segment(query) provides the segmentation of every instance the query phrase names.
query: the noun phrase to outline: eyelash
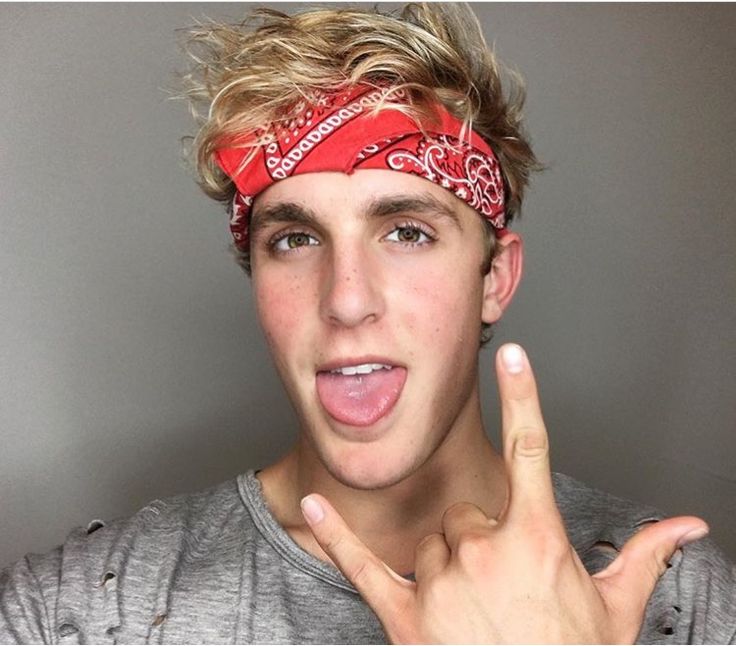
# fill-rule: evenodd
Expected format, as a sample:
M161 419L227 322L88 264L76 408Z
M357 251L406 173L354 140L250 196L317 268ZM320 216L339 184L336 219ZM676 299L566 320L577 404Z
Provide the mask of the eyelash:
M297 230L296 231L292 230L292 231L281 232L269 240L268 245L269 250L276 254L286 254L296 252L307 246L316 246L310 241L316 241L315 237L303 231ZM309 244L286 249L279 249L277 245L283 241L287 241L290 236L304 236L310 239Z
M395 225L389 235L402 230L411 230L416 231L425 236L426 240L421 240L417 242L413 242L397 240L395 242L403 246L412 247L417 247L426 245L435 242L437 238L433 231L424 225L411 221L406 221Z
M286 254L298 252L305 247L312 246L316 246L320 244L315 237L301 230L293 230L279 233L268 241L268 247L271 252L277 254ZM426 245L435 242L437 238L433 231L427 227L419 223L411 221L407 221L396 224L394 227L383 239L387 239L389 236L402 230L410 230L417 231L427 239L414 242L397 240L388 240L406 247L417 247ZM287 241L290 236L305 236L311 240L308 244L286 249L279 249L278 246L281 242Z

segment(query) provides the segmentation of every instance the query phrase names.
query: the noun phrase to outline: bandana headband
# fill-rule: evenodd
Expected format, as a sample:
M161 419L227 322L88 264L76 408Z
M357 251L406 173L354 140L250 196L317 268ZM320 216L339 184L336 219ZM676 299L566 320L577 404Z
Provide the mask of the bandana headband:
M410 173L428 180L444 188L473 208L493 226L497 238L506 234L503 180L497 158L486 142L470 129L461 140L463 124L441 105L436 106L438 122L425 127L426 137L412 118L396 109L383 110L376 114L370 114L370 109L380 102L395 103L406 97L402 91L394 91L387 97L386 90L366 85L358 85L345 92L332 95L320 95L314 104L303 106L289 123L274 125L275 139L257 148L254 155L252 147L224 148L216 152L217 165L235 182L237 190L233 199L230 227L236 246L243 250L248 250L248 226L250 211L255 197L275 182L302 173L333 171L349 173L359 169L385 169ZM252 158L243 163L250 153Z

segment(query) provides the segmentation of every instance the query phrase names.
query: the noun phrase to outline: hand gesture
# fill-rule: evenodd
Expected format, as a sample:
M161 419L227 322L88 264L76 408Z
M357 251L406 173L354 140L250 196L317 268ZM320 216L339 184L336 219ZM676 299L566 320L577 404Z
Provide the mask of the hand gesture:
M392 643L633 643L639 632L647 602L675 549L708 533L706 524L696 517L676 517L647 526L629 540L615 560L604 570L590 577L569 541L554 498L549 461L548 441L531 367L521 347L509 343L499 350L496 361L502 411L503 442L510 494L505 510L498 519L490 519L475 505L460 502L447 509L442 519L442 533L428 535L415 549L415 583L398 576L357 538L326 499L314 493L302 501L303 512L317 541L375 612Z

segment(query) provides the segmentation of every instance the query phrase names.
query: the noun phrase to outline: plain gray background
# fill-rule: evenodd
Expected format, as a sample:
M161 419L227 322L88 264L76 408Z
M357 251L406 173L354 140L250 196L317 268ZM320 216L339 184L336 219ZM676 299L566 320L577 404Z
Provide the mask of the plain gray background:
M253 312L248 282L229 256L226 217L218 205L206 199L182 167L178 138L194 130L184 104L166 99L175 70L185 67L173 31L204 16L240 20L247 6L231 4L103 4L5 5L0 6L0 434L0 564L59 544L73 526L132 513L151 499L210 486L276 459L293 441L294 418L266 353ZM527 123L539 155L551 168L536 178L517 229L526 237L526 279L482 361L485 417L489 429L497 429L498 417L491 359L498 344L511 339L525 345L535 366L552 443L553 467L611 492L656 505L669 513L691 513L706 517L719 544L736 557L736 400L734 396L736 305L734 150L736 6L732 5L474 5L500 57L522 71L528 82Z

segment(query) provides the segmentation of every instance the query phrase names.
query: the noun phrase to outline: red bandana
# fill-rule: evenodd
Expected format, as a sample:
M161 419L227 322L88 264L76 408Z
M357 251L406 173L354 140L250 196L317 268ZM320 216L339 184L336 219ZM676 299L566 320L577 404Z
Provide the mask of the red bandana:
M226 148L215 153L218 164L238 188L234 198L230 226L237 248L248 250L248 220L254 198L275 182L297 174L330 171L350 173L358 169L386 169L410 173L426 179L446 189L465 202L491 223L498 238L506 233L503 182L499 164L492 150L481 137L471 130L460 140L462 122L453 116L441 105L436 106L440 122L425 126L426 138L414 120L396 109L386 109L373 116L369 112L386 94L385 90L361 84L341 94L320 96L314 105L305 106L289 123L275 125L276 139L260 148L243 169L239 167L252 148ZM396 103L406 95L393 91L385 103Z

